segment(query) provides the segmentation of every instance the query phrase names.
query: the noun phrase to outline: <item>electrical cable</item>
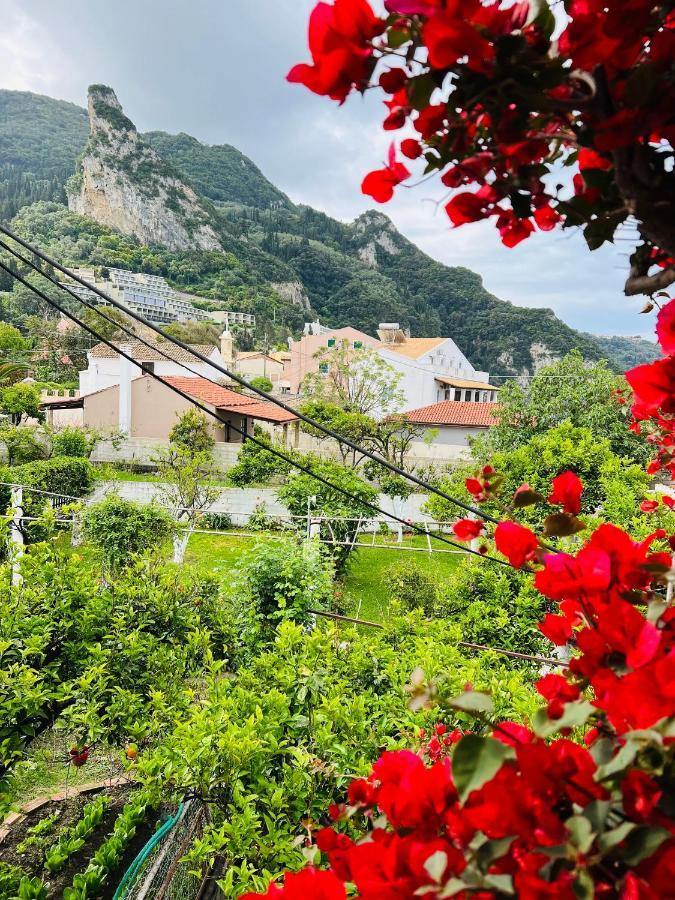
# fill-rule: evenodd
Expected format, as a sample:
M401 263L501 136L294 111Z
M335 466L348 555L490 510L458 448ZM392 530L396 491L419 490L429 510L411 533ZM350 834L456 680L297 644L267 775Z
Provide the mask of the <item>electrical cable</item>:
M308 467L286 455L269 444L231 424L231 428L245 439L252 441L263 449L333 490L354 501L419 533L459 549L468 554L506 566L510 565L507 561L481 553L419 526L382 509L378 506L351 493L314 472ZM134 365L138 366L138 362L127 353L103 336L92 327L84 323L73 313L65 309L22 276L0 262L0 269L19 281L44 301ZM153 372L145 373L221 424L223 420L214 412L190 395ZM134 335L134 339L147 344L143 339Z
M498 524L499 520L479 508L458 499L350 440L327 426L302 413L278 398L250 383L240 376L210 359L200 352L181 340L167 334L164 330L72 272L28 242L17 235L5 226L0 225L0 232L16 242L40 259L97 295L111 305L159 335L165 340L179 347L200 361L210 366L237 383L303 421L307 424L385 468L460 508L494 524ZM85 300L39 268L36 263L27 259L0 240L0 246L16 258L32 268L49 281L68 293L80 302ZM11 276L16 277L16 273L10 271Z

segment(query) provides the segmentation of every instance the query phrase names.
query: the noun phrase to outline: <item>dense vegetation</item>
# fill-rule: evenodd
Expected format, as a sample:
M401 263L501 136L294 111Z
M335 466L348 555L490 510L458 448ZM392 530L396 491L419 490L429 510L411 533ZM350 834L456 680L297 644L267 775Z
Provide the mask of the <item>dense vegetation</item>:
M382 213L368 212L351 224L344 224L310 208L295 205L263 176L253 163L229 145L209 147L184 134L174 136L152 131L144 139L206 198L225 253L173 253L157 248L146 248L59 208L40 205L23 209L16 226L66 263L120 266L162 274L178 287L257 315L262 329L279 339L298 329L305 317L316 313L329 326L349 324L372 333L380 321L398 321L418 336L450 334L477 367L507 373L531 372L539 358L561 355L576 347L589 359L597 359L606 352L618 361L625 349L606 343L602 350L593 338L573 331L548 310L520 308L499 300L484 289L479 275L461 267L447 267L433 260L401 236ZM13 165L4 186L7 216L34 201L63 200L63 185L87 139L84 111L51 99L17 92L1 92L0 97L10 124L9 137L0 137L0 162ZM308 312L281 297L273 285L300 281L313 308ZM48 136L38 148L37 131ZM37 130L36 120L50 127Z

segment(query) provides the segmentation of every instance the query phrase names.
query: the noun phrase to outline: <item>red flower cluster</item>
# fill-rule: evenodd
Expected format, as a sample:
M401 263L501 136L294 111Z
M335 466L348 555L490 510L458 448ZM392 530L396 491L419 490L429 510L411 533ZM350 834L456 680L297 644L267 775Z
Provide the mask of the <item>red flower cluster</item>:
M671 300L660 309L657 319L657 336L663 352L667 355L653 363L639 366L626 373L626 378L633 391L634 401L632 408L634 422L633 431L645 430L648 434L647 440L658 448L658 454L647 470L653 475L663 468L675 476L675 300Z
M593 249L609 237L627 215L616 216L622 202L614 178L612 151L633 145L675 141L675 23L670 4L648 0L567 0L568 24L555 41L555 20L546 4L497 0L386 0L387 20L379 19L365 0L335 0L334 5L319 3L310 20L310 49L314 65L295 66L288 78L342 102L351 90L364 91L379 59L394 64L380 73L377 84L388 96L384 129L398 130L410 123L420 139L405 138L400 149L409 160L424 156L425 173L437 169L445 186L459 190L444 207L454 227L492 217L505 246L515 247L537 230L550 231L560 223L581 224L597 222L586 236ZM573 198L563 199L545 176L552 173L562 151L567 163L578 162ZM594 82L600 76L606 103L589 105L587 96L601 89Z
M318 3L311 15L309 25L309 47L313 61L312 65L300 64L293 67L287 77L288 81L303 84L315 93L328 96L332 99L343 101L355 86L358 90L365 90L376 61L373 56L372 39L383 32L385 25L384 21L375 16L367 0L335 0L333 5L323 2Z

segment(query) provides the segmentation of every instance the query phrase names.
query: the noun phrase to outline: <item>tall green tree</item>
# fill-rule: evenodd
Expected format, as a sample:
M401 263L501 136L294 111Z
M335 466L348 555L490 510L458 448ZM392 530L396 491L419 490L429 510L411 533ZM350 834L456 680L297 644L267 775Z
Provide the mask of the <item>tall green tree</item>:
M500 392L498 412L499 422L472 445L475 458L487 462L495 451L509 450L527 443L533 436L544 434L567 420L575 427L587 428L597 438L608 441L611 451L618 456L642 463L650 459L650 451L643 438L630 432L627 427L627 405L620 402L617 391L627 388L624 378L614 373L604 360L589 366L578 351L572 351L557 362L543 368L524 387L514 382L507 384Z

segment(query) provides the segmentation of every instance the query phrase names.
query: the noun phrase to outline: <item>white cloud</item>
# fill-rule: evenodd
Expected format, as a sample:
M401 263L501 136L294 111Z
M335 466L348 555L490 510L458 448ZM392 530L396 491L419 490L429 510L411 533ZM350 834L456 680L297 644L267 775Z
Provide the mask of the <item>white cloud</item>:
M49 31L23 10L17 10L16 5L9 0L0 0L0 14L3 24L0 33L0 57L2 61L2 88L17 90L28 90L38 93L50 93L58 89L68 65L67 58L55 45Z

